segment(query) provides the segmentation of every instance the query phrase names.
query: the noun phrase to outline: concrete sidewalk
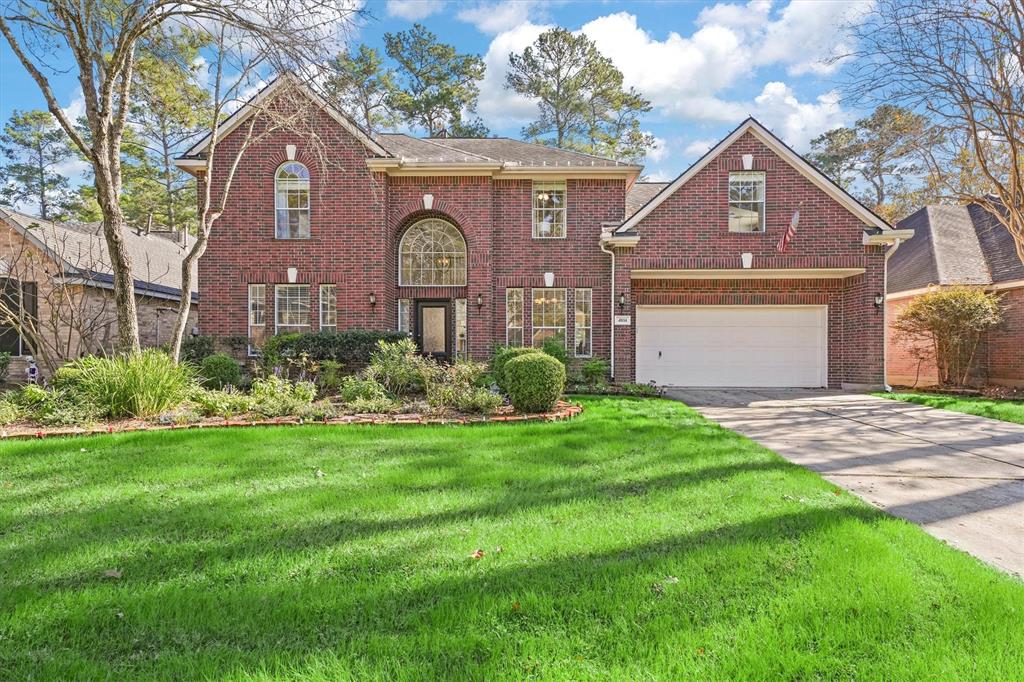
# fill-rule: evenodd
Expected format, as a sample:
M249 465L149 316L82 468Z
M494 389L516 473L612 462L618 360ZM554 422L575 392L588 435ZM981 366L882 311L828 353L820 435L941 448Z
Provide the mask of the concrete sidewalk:
M795 463L805 466L893 515L918 523L933 535L1000 568L1024 577L1024 426L865 395L802 389L676 389L668 389L667 396L683 401L711 419L762 444Z

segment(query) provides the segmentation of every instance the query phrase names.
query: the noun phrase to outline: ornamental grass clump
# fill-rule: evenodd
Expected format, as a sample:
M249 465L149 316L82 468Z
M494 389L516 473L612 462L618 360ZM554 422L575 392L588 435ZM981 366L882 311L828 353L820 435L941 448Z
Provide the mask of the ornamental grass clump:
M565 366L555 358L543 353L522 354L510 360L505 364L504 371L507 392L514 408L519 412L530 413L544 412L553 408L564 390L566 375Z
M52 383L55 394L62 396L69 401L94 408L98 417L123 418L151 418L176 407L188 398L195 384L195 371L189 364L175 364L172 358L161 351L151 349L136 353L105 358L91 356L70 362L56 372Z

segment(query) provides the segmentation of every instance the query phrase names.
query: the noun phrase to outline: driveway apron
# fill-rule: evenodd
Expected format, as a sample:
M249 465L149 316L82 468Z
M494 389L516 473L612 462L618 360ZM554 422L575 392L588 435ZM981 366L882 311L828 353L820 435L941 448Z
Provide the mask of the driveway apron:
M789 389L701 389L671 388L666 395L690 405L706 417L760 443L793 462L806 467L891 514L919 524L931 534L1008 572L1024 577L1024 426L1020 425L866 395L817 390Z

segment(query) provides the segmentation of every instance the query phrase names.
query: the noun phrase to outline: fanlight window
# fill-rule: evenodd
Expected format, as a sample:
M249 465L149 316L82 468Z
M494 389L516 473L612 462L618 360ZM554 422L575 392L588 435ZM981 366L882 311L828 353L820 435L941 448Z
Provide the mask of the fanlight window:
M466 284L467 249L465 241L458 229L443 220L435 219L425 219L414 224L405 232L400 247L400 262L399 285L419 285L462 286Z
M300 163L290 162L280 167L276 175L276 238L281 239L295 239L308 238L310 234L310 208L309 201L310 177L308 169Z

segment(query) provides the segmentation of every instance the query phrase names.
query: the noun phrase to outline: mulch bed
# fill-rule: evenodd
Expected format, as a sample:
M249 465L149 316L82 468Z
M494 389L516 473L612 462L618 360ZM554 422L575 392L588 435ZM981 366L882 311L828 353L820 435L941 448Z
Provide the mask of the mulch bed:
M269 419L229 419L211 418L189 423L157 423L140 420L122 420L85 427L48 427L25 423L0 427L0 440L13 439L28 439L151 431L163 431L208 428L272 426L378 424L383 425L463 425L502 422L554 421L571 419L582 412L582 406L560 400L551 412L531 414L518 414L509 406L500 407L495 414L487 416L459 414L440 416L417 414L355 414L321 420L311 420L294 417L285 417Z

